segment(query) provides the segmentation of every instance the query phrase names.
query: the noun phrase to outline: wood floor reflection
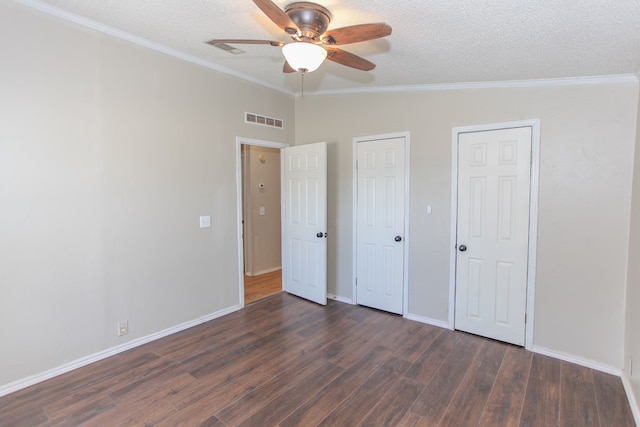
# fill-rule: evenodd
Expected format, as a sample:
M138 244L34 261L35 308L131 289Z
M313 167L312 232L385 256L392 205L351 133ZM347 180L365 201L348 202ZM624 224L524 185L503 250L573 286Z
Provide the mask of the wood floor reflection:
M256 276L244 276L244 291L245 305L247 305L265 298L278 293L282 291L282 270L278 270L276 271Z
M461 427L475 426L635 426L620 378L488 339L412 321L392 314L330 300L324 307L282 292L222 317L138 347L0 398L0 426L114 426L118 425L290 427L421 426Z

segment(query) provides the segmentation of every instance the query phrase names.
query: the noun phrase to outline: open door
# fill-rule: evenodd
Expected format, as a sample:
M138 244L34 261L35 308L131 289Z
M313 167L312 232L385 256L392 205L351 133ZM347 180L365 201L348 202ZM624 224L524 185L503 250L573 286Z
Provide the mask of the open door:
M285 291L323 305L327 302L327 151L326 142L283 148L282 153L282 190L283 200L282 245L283 286Z

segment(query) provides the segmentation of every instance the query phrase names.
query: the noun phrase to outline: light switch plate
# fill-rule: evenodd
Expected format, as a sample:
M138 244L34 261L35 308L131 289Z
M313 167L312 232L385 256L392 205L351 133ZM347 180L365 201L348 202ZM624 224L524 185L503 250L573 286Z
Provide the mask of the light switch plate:
M211 227L211 216L200 216L199 220L200 228L207 228Z

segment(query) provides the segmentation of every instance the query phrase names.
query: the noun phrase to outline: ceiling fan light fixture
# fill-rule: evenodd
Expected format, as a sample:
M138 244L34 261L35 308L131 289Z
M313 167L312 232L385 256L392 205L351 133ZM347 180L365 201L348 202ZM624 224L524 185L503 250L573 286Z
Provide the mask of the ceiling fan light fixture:
M294 69L300 72L311 72L316 70L326 58L328 52L321 46L307 42L293 42L282 47L282 52L289 65Z

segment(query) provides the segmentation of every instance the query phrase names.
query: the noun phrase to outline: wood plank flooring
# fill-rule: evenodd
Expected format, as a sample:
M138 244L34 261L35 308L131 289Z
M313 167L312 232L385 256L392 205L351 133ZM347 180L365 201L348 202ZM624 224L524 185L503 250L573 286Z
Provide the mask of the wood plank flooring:
M282 426L635 426L620 378L478 337L414 322L388 313L331 301L325 308L281 292L240 311L175 334L0 398L0 426Z
M247 305L273 295L282 291L282 270L276 270L276 271L263 274L256 276L244 276L244 291L245 305Z

